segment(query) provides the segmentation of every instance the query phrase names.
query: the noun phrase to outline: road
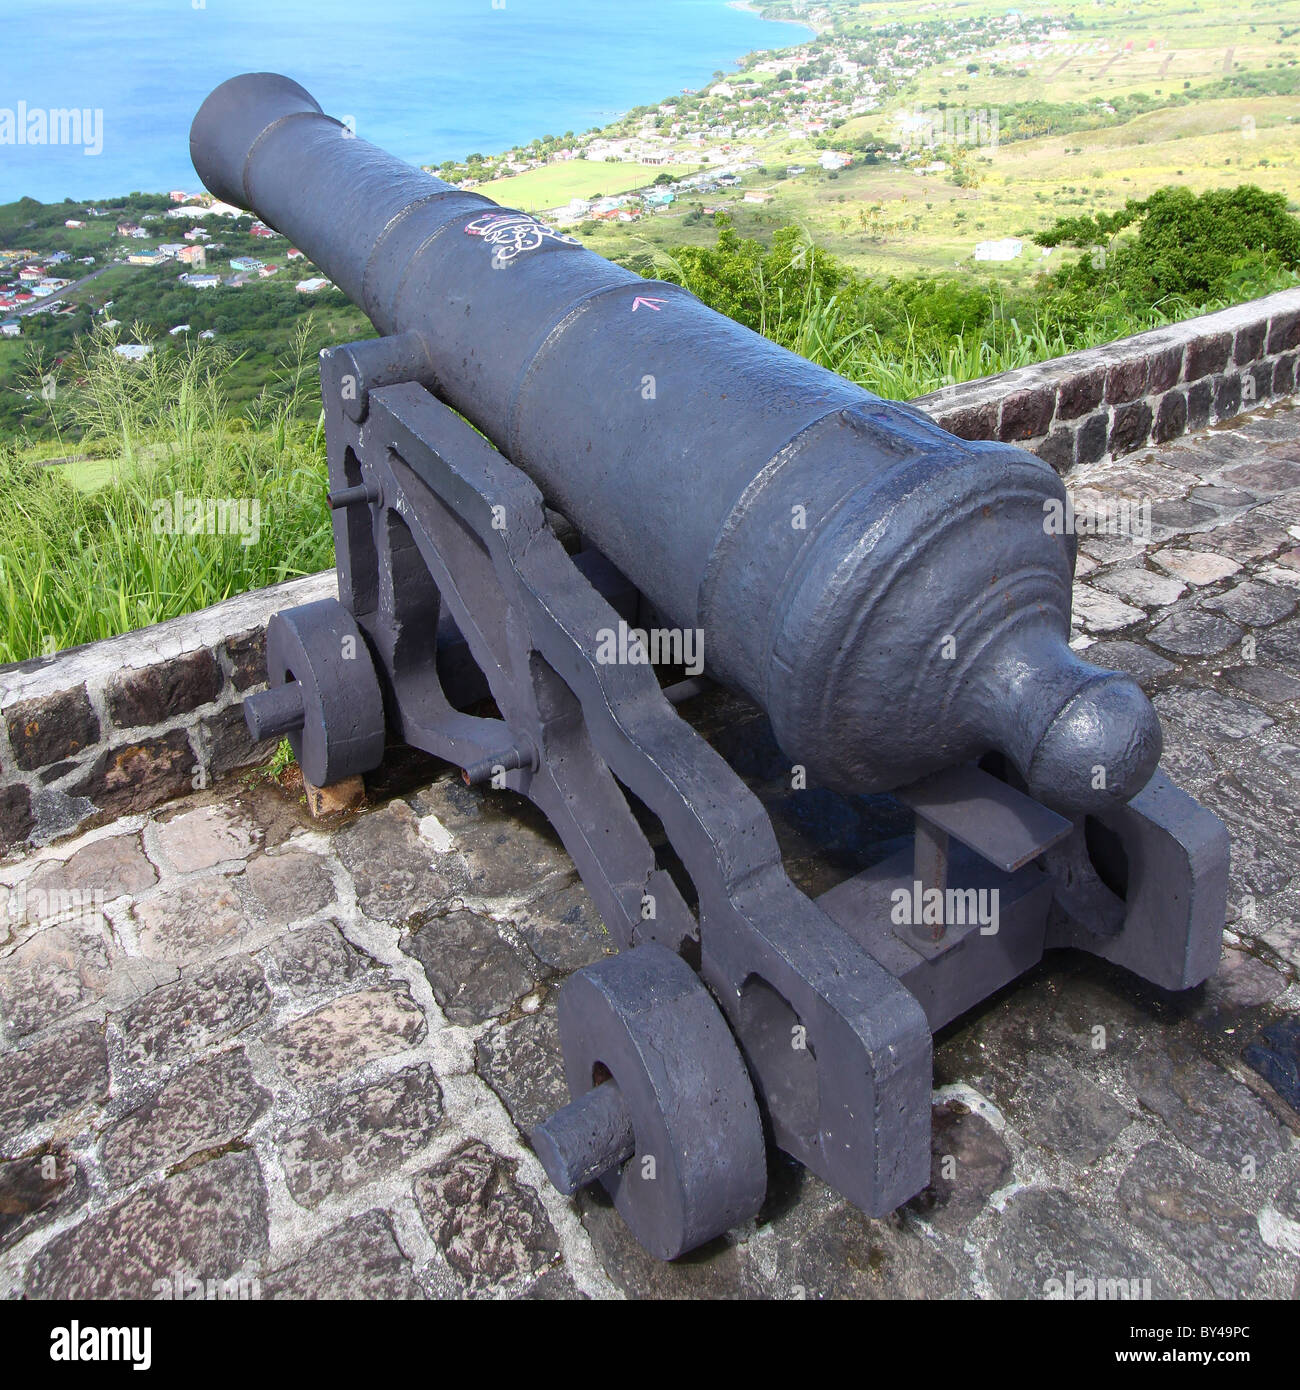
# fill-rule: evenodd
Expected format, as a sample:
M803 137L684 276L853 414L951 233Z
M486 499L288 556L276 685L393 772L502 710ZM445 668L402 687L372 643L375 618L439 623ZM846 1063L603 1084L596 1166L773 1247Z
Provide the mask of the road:
M7 317L20 318L46 308L56 299L66 300L66 296L86 285L104 273L116 262L102 266L70 284L63 289L50 296L36 299L33 303L9 311Z

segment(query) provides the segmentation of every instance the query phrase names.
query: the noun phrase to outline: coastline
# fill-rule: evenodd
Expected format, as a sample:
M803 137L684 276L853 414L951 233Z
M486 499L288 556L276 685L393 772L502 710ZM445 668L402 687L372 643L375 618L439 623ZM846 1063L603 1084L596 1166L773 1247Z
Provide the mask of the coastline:
M762 6L752 0L726 0L727 7L747 12L769 23L783 23L796 26L809 31L815 37L820 37L824 34L833 32L833 22L819 22L811 18L799 18L767 15L763 13Z
M349 62L325 42L288 33L283 18L259 44L256 62L251 61L238 23L222 21L214 58L199 28L185 23L172 36L177 68L191 73L212 65L214 81L249 67L285 72L308 85L329 108L356 110L366 136L414 164L523 148L546 131L606 129L638 105L661 101L669 93L707 85L710 70L745 71L751 53L773 52L813 38L811 26L772 28L754 8L685 0L664 4L663 12L681 23L648 22L653 34L645 55L632 54L604 0L568 0L551 16L533 16L552 40L536 54L497 19L476 19L479 6L457 0L451 40L455 96L414 118L413 92L424 92L424 71L417 57L421 44L446 47L427 15L406 27L408 53L393 75L400 98L371 72L357 80ZM108 62L92 61L107 40L91 37L79 65L52 74L50 63L36 63L27 77L29 105L67 106L67 84L80 93L76 106L103 110L106 147L98 159L81 159L83 149L9 150L4 163L0 204L28 196L46 205L69 199L90 203L122 196L125 191L188 188L195 177L185 157L189 125L208 78L168 87L147 121L122 86L105 78ZM522 92L520 99L486 98L471 72L495 58L506 90ZM412 0L380 0L372 10L399 20ZM142 9L167 13L180 26L171 0L139 0ZM581 75L594 62L608 72L595 86ZM560 68L556 82L538 82L538 65ZM75 11L91 10L91 0L60 0ZM229 0L223 11L251 7L257 0ZM47 17L36 22L36 43L51 24ZM583 16L600 11L600 23L583 24ZM553 93L546 100L528 95L541 88ZM326 8L343 0L318 0Z
M763 14L760 6L750 0L723 0L727 8L748 13L768 23L778 23L795 26L804 31L807 36L801 39L793 39L788 43L764 49L756 49L734 61L733 66L738 74L748 70L744 60L752 55L782 52L789 48L795 48L834 30L830 23L819 25L811 20L779 17L771 17ZM595 130L601 136L620 125L635 107L628 107L613 115ZM429 172L436 172L438 165L434 159L419 161L417 167ZM523 149L525 145L521 143L495 152L494 158Z

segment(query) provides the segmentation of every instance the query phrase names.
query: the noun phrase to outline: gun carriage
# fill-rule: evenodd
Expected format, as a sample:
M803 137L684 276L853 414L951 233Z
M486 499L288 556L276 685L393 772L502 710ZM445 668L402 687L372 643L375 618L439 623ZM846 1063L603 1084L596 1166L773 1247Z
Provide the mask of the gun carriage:
M1066 493L1051 466L1010 444L959 440L911 406L883 400L720 316L678 285L645 280L531 217L440 181L357 139L289 78L251 73L222 84L200 108L190 138L195 166L209 190L288 236L368 315L379 335L320 355L339 598L276 614L268 628L269 688L244 702L255 737L289 736L307 779L321 787L378 767L388 741L402 741L533 800L559 833L620 952L569 977L558 1004L569 1104L533 1131L533 1148L561 1192L599 1179L646 1250L668 1260L757 1215L764 1198L768 1142L796 1158L869 1215L888 1214L930 1181L931 1034L1063 945L1091 951L1169 990L1194 987L1217 968L1226 895L1228 838L1222 824L1161 774L1159 720L1132 679L1088 664L1068 646L1075 540L1043 522ZM813 900L790 881L767 812L739 775L677 711L712 682L745 696L768 715L776 743L813 788L892 795L915 816L911 844ZM603 645L620 624L702 633L705 678L662 683L653 664L609 659ZM646 840L626 792L652 810L695 887L695 910ZM950 908L996 892L996 930ZM558 513L581 538L567 549L555 532Z

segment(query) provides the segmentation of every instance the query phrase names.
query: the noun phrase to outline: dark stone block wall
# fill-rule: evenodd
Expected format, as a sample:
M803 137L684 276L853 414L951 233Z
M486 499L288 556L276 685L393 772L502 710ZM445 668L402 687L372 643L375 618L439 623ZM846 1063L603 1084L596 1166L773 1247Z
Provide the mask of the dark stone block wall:
M1300 291L1286 291L1251 303L1017 370L941 389L914 402L945 428L965 439L1016 442L1051 463L1060 472L1156 444L1294 394L1300 351Z
M239 705L244 692L265 682L264 628L274 610L337 594L333 571L238 597L208 610L120 637L0 669L0 856L18 846L44 843L108 817L140 812L171 798L205 787L225 774L270 758L272 744L255 745L246 731Z

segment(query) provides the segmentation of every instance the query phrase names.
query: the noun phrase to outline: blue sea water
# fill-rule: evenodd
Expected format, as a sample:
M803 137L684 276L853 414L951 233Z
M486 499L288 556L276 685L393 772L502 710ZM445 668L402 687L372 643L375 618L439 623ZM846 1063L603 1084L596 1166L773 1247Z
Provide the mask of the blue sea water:
M354 118L357 134L415 163L497 151L542 135L601 126L628 108L699 86L752 50L790 46L810 36L801 26L771 22L719 0L370 0L35 0L34 4L0 0L0 194L0 203L26 195L49 201L198 186L188 155L189 122L208 91L227 77L249 70L282 71L303 84L331 115ZM5 111L17 113L22 101L28 111L73 108L102 112L102 152L88 156L83 146L6 144Z

